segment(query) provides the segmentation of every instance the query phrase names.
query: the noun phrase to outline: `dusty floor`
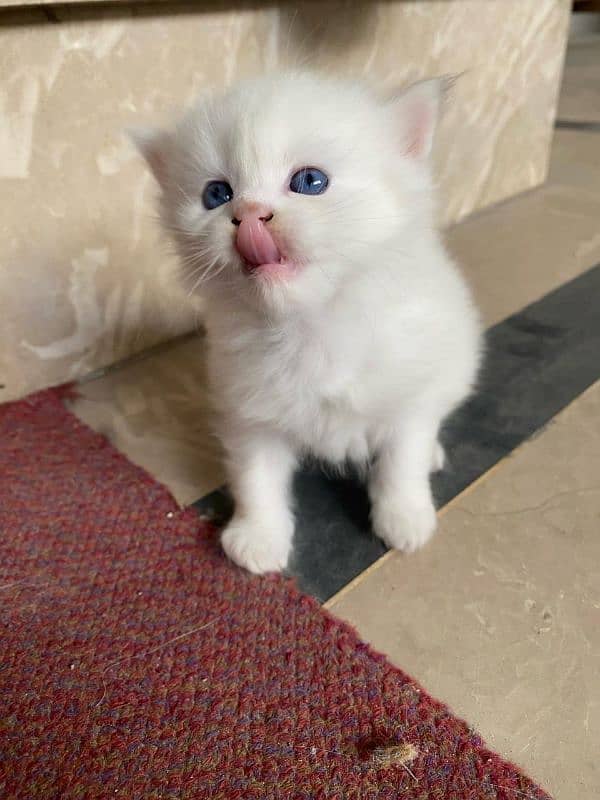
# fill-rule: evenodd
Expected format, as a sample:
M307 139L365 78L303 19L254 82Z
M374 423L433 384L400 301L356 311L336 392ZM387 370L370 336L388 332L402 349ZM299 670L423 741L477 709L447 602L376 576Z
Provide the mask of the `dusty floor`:
M600 796L600 382L579 396L545 428L441 510L439 535L427 549L408 558L390 552L327 603L330 609L357 627L361 635L472 723L494 749L517 762L557 797L576 800ZM541 189L483 213L448 231L448 241L474 288L487 324L495 323L600 262L600 130L562 128L556 131L548 183ZM195 335L82 384L75 410L88 423L107 434L119 448L170 487L182 505L196 500L224 482L218 446L210 434L202 359L204 340ZM561 120L600 121L600 38L576 41L570 48L559 112Z

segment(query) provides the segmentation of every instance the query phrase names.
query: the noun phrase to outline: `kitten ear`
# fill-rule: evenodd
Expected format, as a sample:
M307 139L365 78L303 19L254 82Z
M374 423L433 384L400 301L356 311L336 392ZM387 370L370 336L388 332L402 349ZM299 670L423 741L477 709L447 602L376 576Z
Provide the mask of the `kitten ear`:
M403 153L408 156L420 160L425 160L431 152L434 134L442 103L447 92L452 84L452 79L444 78L436 78L417 82L401 92L392 97L388 104L394 115L397 129L400 135L400 145Z
M159 184L164 187L167 176L167 166L169 159L168 157L171 146L171 136L169 132L161 129L149 128L128 128L127 134L147 163Z

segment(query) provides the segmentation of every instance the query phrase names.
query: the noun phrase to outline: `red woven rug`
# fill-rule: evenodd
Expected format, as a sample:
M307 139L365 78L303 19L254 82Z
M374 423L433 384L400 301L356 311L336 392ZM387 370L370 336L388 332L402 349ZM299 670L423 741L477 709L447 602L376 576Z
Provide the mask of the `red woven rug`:
M411 680L362 643L348 626L326 614L313 599L300 595L286 578L252 578L227 562L218 548L216 533L191 510L180 511L167 491L64 409L60 391L48 391L0 408L0 599L2 603L0 657L0 797L5 798L128 798L292 799L297 800L389 798L408 800L540 800L548 797L516 769L485 749L477 735Z

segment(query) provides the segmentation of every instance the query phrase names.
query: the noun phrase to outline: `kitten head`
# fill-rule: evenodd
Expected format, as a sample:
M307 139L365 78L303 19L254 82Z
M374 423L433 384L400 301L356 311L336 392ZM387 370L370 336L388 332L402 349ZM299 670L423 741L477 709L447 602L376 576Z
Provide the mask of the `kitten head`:
M423 81L384 102L356 83L320 79L303 73L249 81L227 92L203 99L170 131L141 131L133 135L161 187L161 215L181 254L182 276L188 290L219 295L231 303L249 304L269 312L285 312L296 306L312 307L325 304L360 271L373 270L418 229L431 224L431 184L427 163L443 89L442 80Z

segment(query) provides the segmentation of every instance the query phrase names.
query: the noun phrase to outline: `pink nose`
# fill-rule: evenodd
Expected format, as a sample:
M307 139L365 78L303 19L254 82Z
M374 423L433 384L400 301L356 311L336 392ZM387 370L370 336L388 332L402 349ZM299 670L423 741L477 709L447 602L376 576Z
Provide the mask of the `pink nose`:
M281 254L266 224L273 218L273 211L266 206L256 203L239 203L234 208L235 215L232 221L238 228L236 238L236 248L248 266L252 268L266 264L279 263L281 259Z

